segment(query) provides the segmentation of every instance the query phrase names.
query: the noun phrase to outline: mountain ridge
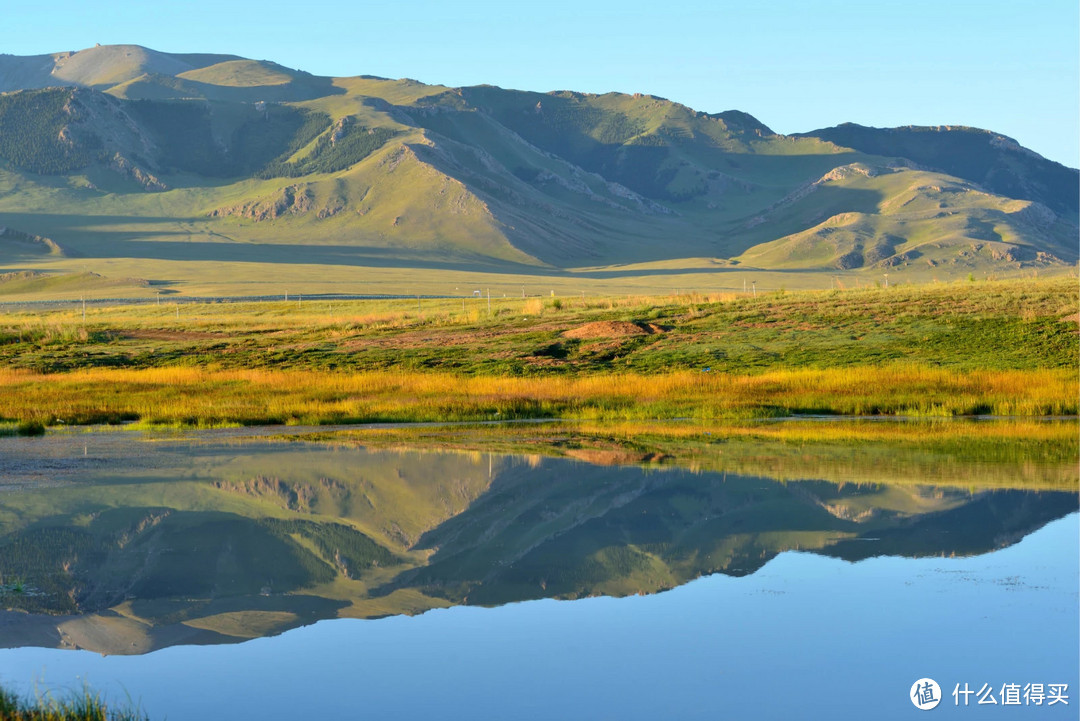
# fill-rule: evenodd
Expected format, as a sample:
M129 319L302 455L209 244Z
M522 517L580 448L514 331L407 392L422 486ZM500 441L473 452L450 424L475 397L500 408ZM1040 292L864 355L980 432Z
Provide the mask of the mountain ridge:
M734 268L806 272L891 272L918 278L1065 271L1077 262L1076 235L1080 212L1080 172L1050 161L996 132L957 126L870 128L853 124L782 136L742 110L705 113L656 96L640 94L517 91L487 85L453 88L371 76L323 77L233 55L163 53L129 44L27 57L0 55L0 224L26 234L46 236L87 258L140 258L136 242L169 240L183 227L185 258L216 261L229 243L375 249L390 258L428 254L484 264L513 264L558 270L715 258ZM36 268L34 259L0 257L11 268Z

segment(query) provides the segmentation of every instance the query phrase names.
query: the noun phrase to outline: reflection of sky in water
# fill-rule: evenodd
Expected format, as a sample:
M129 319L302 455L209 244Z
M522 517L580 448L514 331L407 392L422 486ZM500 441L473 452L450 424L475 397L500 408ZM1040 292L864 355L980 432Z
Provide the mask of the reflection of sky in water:
M955 559L876 558L854 564L806 553L785 553L751 576L738 579L717 574L655 596L530 602L489 609L465 607L373 621L336 620L237 645L168 648L146 656L103 658L92 653L33 649L0 651L0 678L7 683L39 680L68 686L77 675L112 693L121 683L157 719L437 718L534 719L918 718L921 713L906 698L912 682L926 675L938 681L946 698L933 713L938 717L1075 718L1080 703L1078 514L1051 523L1010 548L978 557ZM972 686L1035 682L1069 684L1069 706L1028 707L953 706L952 689L958 681Z

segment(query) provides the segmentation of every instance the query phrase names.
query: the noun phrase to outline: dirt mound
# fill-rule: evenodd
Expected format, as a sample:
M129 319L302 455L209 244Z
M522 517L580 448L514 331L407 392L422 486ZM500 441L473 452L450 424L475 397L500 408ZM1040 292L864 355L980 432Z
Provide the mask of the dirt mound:
M591 322L563 333L564 337L574 339L619 338L663 333L664 329L654 324L620 321L598 321Z

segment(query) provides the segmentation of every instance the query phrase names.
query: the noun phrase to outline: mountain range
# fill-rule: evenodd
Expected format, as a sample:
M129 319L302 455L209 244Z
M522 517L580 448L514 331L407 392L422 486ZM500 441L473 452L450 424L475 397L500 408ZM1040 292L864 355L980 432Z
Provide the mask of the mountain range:
M150 284L194 272L183 263L255 263L448 268L545 275L589 268L634 267L825 274L892 274L920 279L1067 270L1077 262L1080 174L989 130L952 126L879 129L850 124L793 135L779 135L745 112L706 113L651 95L524 92L489 86L455 88L368 76L331 78L231 55L162 53L133 44L33 56L0 55L0 271L65 272L75 269L143 268Z

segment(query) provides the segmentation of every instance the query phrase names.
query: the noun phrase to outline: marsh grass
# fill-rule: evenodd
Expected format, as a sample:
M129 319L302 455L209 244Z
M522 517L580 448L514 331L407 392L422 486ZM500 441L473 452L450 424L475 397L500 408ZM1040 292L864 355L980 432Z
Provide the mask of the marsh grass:
M0 719L7 721L141 721L147 718L146 714L136 708L109 706L100 695L92 691L87 685L80 690L67 693L61 696L49 694L39 696L35 699L26 699L0 687Z
M796 414L914 416L952 416L981 414L1019 416L1076 415L1078 394L1075 373L1059 369L963 372L909 365L860 368L778 370L751 376L681 371L658 375L625 373L523 378L424 372L373 371L357 373L251 370L218 370L202 368L93 369L53 375L0 369L0 392L4 396L3 416L28 430L43 425L73 425L138 421L149 426L212 427L232 425L503 420L554 417L601 420L698 419L772 417Z
M27 419L16 422L4 422L0 421L0 437L11 436L36 436L45 435L46 427L42 421L34 419Z
M45 425L137 422L149 427L217 427L229 425L492 420L553 417L612 420L752 418L802 414L901 415L933 418L963 415L1074 415L1078 407L1076 289L1068 278L974 284L762 294L676 294L661 296L492 298L490 313L486 298L349 301L307 301L88 308L85 320L80 310L15 312L0 319L0 424L0 435ZM636 321L662 330L623 337L578 338L565 333L596 321Z

